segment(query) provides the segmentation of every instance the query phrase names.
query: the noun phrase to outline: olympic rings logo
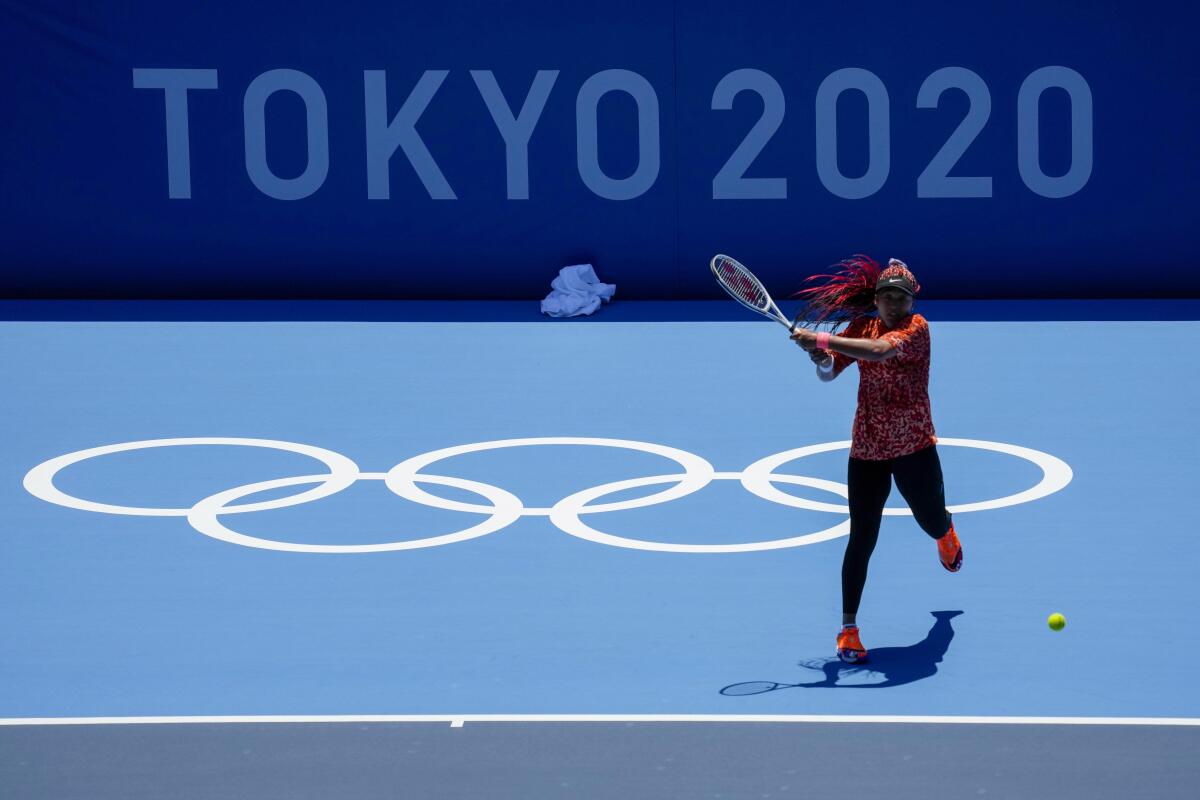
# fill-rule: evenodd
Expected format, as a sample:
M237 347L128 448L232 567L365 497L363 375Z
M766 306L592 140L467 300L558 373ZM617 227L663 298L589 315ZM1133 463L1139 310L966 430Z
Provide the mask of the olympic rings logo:
M468 540L501 530L524 516L545 516L562 531L579 538L611 546L663 552L718 553L760 551L808 545L849 534L848 508L845 504L817 502L783 492L775 484L806 486L846 498L846 484L817 478L774 472L781 466L810 455L849 448L849 441L831 442L788 450L760 459L739 472L721 472L699 455L662 445L623 439L572 437L517 438L460 445L413 456L384 472L362 472L354 461L341 454L315 446L267 439L203 437L144 440L96 447L56 457L36 466L25 475L24 487L32 495L50 503L86 511L133 516L181 516L203 535L238 545L280 551L318 553L359 553L410 550ZM54 477L65 467L109 454L154 448L201 445L228 445L274 449L308 456L324 464L327 472L252 483L212 494L188 508L135 507L105 504L68 495L54 485ZM381 481L395 495L421 505L486 516L482 523L442 536L369 544L307 544L260 538L237 532L221 521L224 516L277 509L312 502L340 492L361 480ZM715 480L737 480L750 494L788 507L848 515L846 519L827 529L789 538L731 544L685 544L628 538L600 531L584 522L582 516L645 507L675 500L701 490ZM471 480L423 472L427 467L463 454L508 448L553 445L597 446L626 449L658 455L677 462L682 472L617 481L581 490L548 507L526 507L520 499L500 487ZM1014 445L977 440L941 438L940 446L964 447L1004 453L1030 461L1042 470L1042 480L1025 491L991 500L948 507L953 514L1005 507L1036 500L1061 490L1073 479L1072 469L1063 461L1046 453ZM453 487L479 496L487 503L477 504L445 499L427 491L418 484ZM604 497L630 489L670 484L648 496L616 502L592 504ZM314 487L285 497L259 502L236 502L261 492L310 485ZM886 508L886 515L912 515L907 508Z

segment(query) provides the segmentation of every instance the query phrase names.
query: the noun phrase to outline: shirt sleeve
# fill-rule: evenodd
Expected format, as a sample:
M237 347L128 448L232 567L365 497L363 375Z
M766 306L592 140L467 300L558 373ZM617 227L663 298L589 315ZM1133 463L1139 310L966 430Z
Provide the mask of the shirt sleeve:
M850 323L850 324L845 330L835 335L849 338L862 338L868 321L866 318L860 318ZM831 351L834 359L833 370L833 374L835 377L839 375L851 364L857 361L855 358L839 353Z
M882 334L879 338L887 341L897 349L895 358L902 362L922 359L928 357L930 350L930 335L927 322L922 315L913 314L906 326Z

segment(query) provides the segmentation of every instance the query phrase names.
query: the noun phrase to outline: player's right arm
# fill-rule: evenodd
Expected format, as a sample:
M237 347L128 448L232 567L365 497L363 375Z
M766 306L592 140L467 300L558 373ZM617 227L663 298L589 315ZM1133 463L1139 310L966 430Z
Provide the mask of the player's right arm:
M823 382L829 382L835 379L838 373L834 369L834 359L832 354L826 350L813 349L808 352L810 359L817 365L816 373L818 378Z
M859 358L856 346L865 341L859 338L867 324L866 318L859 318L850 323L840 336L829 338L829 345L836 338L839 343L850 345L848 353L841 348L834 350L832 346L827 349L816 347L816 334L809 332L798 332L792 337L807 353L816 366L817 377L823 382L833 381L838 375Z

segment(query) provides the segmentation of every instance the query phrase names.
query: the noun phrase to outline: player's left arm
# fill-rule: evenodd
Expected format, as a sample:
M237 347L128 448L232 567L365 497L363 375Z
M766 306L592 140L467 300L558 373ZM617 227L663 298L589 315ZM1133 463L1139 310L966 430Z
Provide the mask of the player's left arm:
M877 338L872 339L831 336L828 345L828 349L846 356L866 361L881 362L893 359L915 356L928 351L929 343L929 328L923 318L914 316L905 328L890 331Z
M831 336L827 348L832 351L858 360L877 362L889 360L899 354L899 349L896 344L885 338L873 339L850 338L838 336Z

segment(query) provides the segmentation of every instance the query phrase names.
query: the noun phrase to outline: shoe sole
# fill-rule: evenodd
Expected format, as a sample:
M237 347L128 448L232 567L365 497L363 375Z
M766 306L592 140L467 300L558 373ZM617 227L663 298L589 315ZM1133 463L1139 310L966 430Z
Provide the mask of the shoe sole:
M952 564L948 564L939 558L940 562L945 569L950 572L956 572L960 570L962 565L962 553L960 549L956 559Z
M857 664L867 662L867 654L857 655L852 654L855 651L843 651L839 650L837 653L838 657L843 663L852 664Z

